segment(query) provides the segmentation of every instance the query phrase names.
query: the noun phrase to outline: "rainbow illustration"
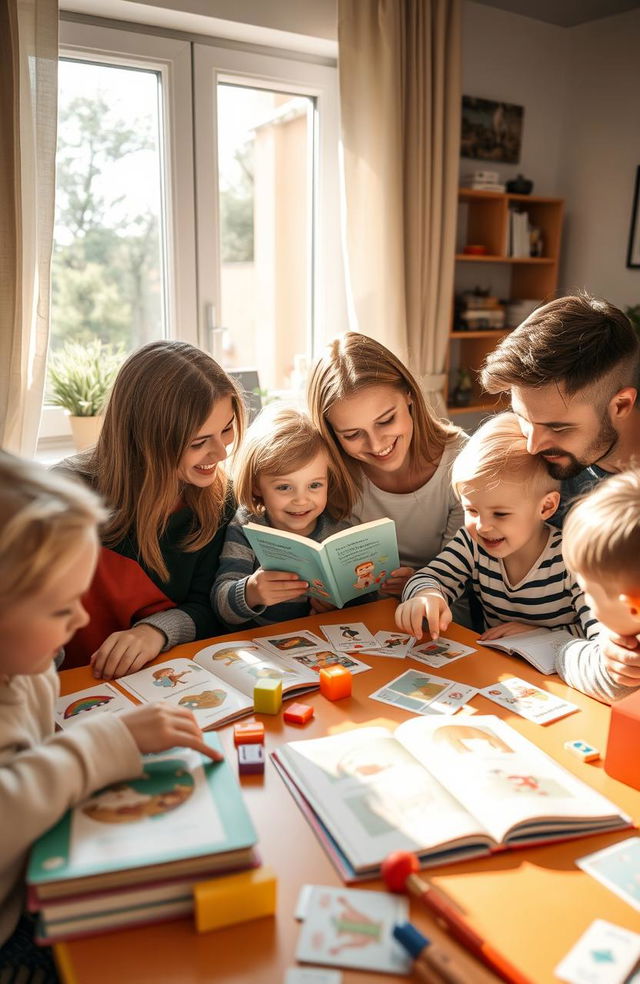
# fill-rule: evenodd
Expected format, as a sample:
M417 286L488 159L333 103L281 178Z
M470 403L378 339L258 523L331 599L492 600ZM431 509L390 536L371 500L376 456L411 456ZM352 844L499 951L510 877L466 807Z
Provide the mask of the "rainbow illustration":
M89 711L97 707L105 704L114 699L112 695L105 694L94 696L81 698L71 702L66 708L64 712L64 719L68 719L83 712Z

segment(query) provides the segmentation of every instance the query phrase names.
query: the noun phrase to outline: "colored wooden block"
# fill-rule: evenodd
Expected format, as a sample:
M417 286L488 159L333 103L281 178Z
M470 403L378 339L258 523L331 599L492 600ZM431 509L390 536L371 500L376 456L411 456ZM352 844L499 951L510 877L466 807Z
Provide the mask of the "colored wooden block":
M242 744L262 744L264 740L265 731L263 722L253 720L242 722L234 726L234 743L237 747Z
M581 740L572 740L564 743L564 748L570 751L583 761L588 762L593 761L600 758L600 753L596 748Z
M616 702L612 705L609 732L604 764L605 771L614 778L636 789L640 789L640 756L637 751L640 746L640 689Z
M276 910L276 894L277 882L274 871L267 865L252 870L215 878L206 882L197 883L194 887L195 919L197 932L204 932L274 914Z
M282 704L282 683L281 679L264 678L257 681L254 687L253 697L254 699L254 710L260 713L279 714Z
M237 747L238 765L240 774L263 773L265 764L264 746L261 744L241 744Z
M285 710L283 715L285 722L303 725L313 718L314 714L314 710L312 706L297 702L293 702Z
M350 696L352 692L352 674L345 668L338 664L319 670L320 684L320 691L328 700L337 700Z

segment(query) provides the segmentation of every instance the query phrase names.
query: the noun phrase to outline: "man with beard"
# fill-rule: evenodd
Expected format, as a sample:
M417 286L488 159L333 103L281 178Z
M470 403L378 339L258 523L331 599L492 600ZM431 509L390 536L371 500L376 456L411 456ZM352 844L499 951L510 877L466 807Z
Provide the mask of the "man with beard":
M490 393L510 392L512 408L518 418L530 452L543 458L551 475L562 480L562 502L554 521L559 525L572 501L609 475L640 464L640 405L637 401L640 371L640 340L626 315L607 301L581 294L559 298L537 309L488 355L480 376L483 387ZM600 643L579 641L567 645L559 656L557 670L568 683L601 700L612 701L640 686L640 650L637 637L607 636L603 630Z

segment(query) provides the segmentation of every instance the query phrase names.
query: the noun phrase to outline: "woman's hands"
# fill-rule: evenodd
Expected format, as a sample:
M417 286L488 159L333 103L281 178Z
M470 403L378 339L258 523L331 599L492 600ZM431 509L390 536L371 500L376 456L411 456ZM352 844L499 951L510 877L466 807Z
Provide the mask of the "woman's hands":
M166 642L166 637L162 631L147 623L141 623L127 630L115 632L109 635L96 652L92 654L90 661L93 673L96 678L112 679L140 669L155 658L161 651Z

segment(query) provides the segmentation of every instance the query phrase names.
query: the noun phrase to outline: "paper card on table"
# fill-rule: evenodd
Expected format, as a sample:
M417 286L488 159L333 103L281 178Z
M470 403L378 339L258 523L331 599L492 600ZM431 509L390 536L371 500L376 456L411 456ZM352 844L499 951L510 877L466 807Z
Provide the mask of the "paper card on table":
M555 975L569 984L622 984L633 969L640 957L640 935L629 930L614 925L604 920L596 919L554 970Z
M185 691L172 694L164 698L168 703L191 710L195 716L200 729L205 729L231 716L237 716L247 710L247 696L222 681L213 680L210 674L205 673L206 679L197 686Z
M100 713L119 713L126 710L132 710L135 705L118 690L106 682L96 686L61 697L56 700L55 721L63 729L71 727L79 722Z
M355 651L365 649L375 650L379 648L375 638L363 623L349 623L345 622L319 626L334 649L341 651Z
M404 633L385 631L381 630L375 634L376 646L376 652L383 656L399 658L405 658L414 645L415 641L414 637Z
M297 632L283 632L276 635L262 637L256 640L260 645L273 650L280 654L293 655L317 651L326 647L325 641L308 630L301 630Z
M178 658L161 664L156 667L146 667L123 678L123 685L141 700L154 702L176 693L181 693L194 687L205 681L211 682L211 675L204 667L190 659L184 658Z
M619 842L604 849L581 858L576 861L577 866L592 876L625 901L629 903L635 910L640 912L640 837L635 836Z
M371 666L363 662L352 655L345 653L337 653L331 650L322 649L322 650L295 655L291 657L294 662L311 670L319 674L320 669L326 668L333 665L339 665L349 670L353 675L371 669Z
M284 984L342 984L343 974L339 971L329 970L322 968L300 967L292 967L287 970L285 978Z
M545 690L539 688L527 681L516 677L512 677L479 690L481 695L503 707L514 712L535 723L544 724L558 719L572 713L579 709L576 705L555 696Z
M440 638L437 640L416 646L407 653L410 657L427 665L437 668L477 651L476 649L454 641Z
M419 714L453 714L478 692L475 688L446 679L430 675L422 671L408 670L372 694L369 698Z
M408 974L411 962L409 958L392 936L394 924L408 920L408 903L406 899L379 892L320 886L313 886L305 919L302 925L296 955L298 961L401 974Z

